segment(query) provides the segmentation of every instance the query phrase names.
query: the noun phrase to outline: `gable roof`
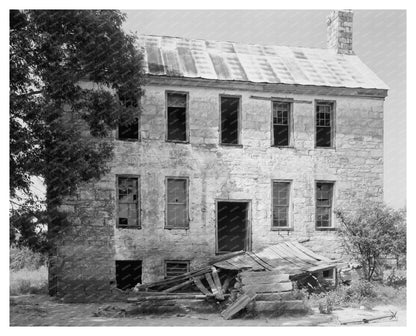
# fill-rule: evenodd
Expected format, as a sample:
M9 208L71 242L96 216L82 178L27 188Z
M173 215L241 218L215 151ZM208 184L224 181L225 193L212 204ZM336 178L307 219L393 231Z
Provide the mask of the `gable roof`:
M388 86L371 71L356 55L345 55L337 54L335 50L325 49L250 44L186 39L177 37L145 35L140 35L138 41L144 52L144 65L146 73L151 75L162 76L249 82L258 83L311 85L349 88L388 89Z

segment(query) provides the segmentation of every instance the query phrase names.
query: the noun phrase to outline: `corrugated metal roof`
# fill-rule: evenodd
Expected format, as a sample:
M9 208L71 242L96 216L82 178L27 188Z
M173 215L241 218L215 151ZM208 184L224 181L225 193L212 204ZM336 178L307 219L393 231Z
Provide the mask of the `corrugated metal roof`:
M283 242L264 248L254 252L246 252L242 255L238 255L226 260L214 263L214 266L225 269L233 270L248 269L255 271L262 270L273 270L278 269L293 275L308 271L315 271L319 269L330 267L335 267L337 263L325 257L316 254L299 243L298 242Z
M335 50L265 45L244 44L240 43L197 40L164 36L140 35L139 42L144 51L145 71L152 75L168 76L263 83L275 83L370 89L388 89L388 86L371 71L356 55L345 55L337 54Z

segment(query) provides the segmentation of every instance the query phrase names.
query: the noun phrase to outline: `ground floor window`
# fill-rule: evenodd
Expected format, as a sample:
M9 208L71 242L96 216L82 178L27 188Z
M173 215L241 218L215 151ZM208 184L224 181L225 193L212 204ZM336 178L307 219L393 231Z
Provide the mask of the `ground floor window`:
M190 265L189 261L174 261L170 260L172 261L165 261L165 278L171 278L180 275L184 274L190 271Z
M333 191L334 183L330 182L317 182L316 185L316 229L323 229L332 228L333 225L331 220L332 216Z
M116 280L117 288L124 290L132 288L142 281L142 260L116 260Z

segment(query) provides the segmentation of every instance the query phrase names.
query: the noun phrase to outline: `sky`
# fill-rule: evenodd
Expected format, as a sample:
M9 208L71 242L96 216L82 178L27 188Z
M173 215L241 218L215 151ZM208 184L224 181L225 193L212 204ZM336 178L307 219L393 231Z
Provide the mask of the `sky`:
M143 34L176 36L190 38L249 43L326 48L326 18L332 10L125 10L127 18L123 28L128 32ZM406 204L406 10L354 10L353 33L353 50L369 68L373 70L390 88L385 104L384 123L384 198L386 203L395 208L403 208Z

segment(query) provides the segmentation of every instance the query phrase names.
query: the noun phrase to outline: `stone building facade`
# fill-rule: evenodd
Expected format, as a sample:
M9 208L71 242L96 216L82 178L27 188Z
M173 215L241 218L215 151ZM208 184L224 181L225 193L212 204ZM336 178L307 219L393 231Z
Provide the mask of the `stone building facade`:
M333 258L343 257L336 236L337 222L332 210L339 208L353 209L366 201L382 199L383 185L383 105L388 89L351 51L338 50L353 44L330 41L328 50L298 48L274 49L276 56L265 46L259 55L258 46L204 41L211 63L209 68L199 40L146 36L141 38L144 48L148 77L141 105L137 139L121 139L120 132L114 134L115 150L110 173L100 180L81 187L76 197L67 201L64 207L72 223L65 234L57 251L55 280L58 295L105 295L115 286L128 288L128 282L149 282L196 267L219 253L242 249L253 250L287 239L301 241L312 250ZM327 24L345 25L345 20L352 23L352 13L334 12ZM181 134L170 133L170 129L179 119L183 121ZM339 39L338 27L328 27L329 39ZM285 70L279 70L279 60L285 64ZM227 133L226 126L236 132Z

